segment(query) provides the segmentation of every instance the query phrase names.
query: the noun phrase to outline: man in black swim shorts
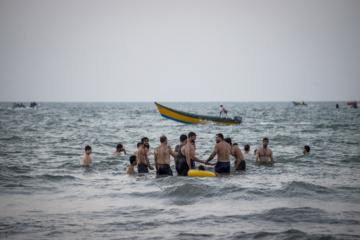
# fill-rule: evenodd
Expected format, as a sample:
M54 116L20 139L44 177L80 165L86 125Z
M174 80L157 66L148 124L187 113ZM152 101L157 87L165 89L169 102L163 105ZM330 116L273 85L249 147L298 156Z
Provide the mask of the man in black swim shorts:
M164 136L164 135L160 137L160 142L161 144L156 148L155 149L154 154L155 166L157 175L168 175L172 177L173 173L170 167L170 154L175 158L177 157L177 153L176 153L172 150L170 146L167 145L168 142L166 136Z

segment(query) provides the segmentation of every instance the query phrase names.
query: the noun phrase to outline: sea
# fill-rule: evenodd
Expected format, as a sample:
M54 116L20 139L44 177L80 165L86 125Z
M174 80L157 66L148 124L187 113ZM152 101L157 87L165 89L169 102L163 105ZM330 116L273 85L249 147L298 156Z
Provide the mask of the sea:
M134 103L108 102L68 102L64 103L40 102L38 108L12 108L11 102L0 102L0 239L277 239L360 239L360 109L347 109L346 102L310 102L305 106L295 106L290 102L222 102L228 110L229 117L242 116L242 124L229 126L215 124L199 125L179 123L162 117L153 102ZM174 148L179 142L179 136L193 131L197 134L196 147L197 157L206 161L214 149L216 133L220 133L239 144L240 150L248 143L252 152L261 146L263 137L269 138L269 147L273 152L275 163L271 165L256 165L254 155L245 155L247 171L236 171L232 169L230 174L212 178L177 177L173 159L170 164L175 176L156 176L154 171L144 174L124 174L131 155L142 137L149 137L151 153L160 144L159 137L164 134L168 139L168 145ZM219 102L160 102L161 104L177 110L204 115L219 116ZM81 166L86 144L92 147L92 165L88 167ZM122 143L128 154L120 156L113 155L118 143ZM305 144L312 148L309 154L304 155L302 151ZM154 156L150 154L150 164L154 166ZM207 171L214 171L214 166L206 166ZM231 157L232 167L235 160ZM334 108L339 103L340 109Z

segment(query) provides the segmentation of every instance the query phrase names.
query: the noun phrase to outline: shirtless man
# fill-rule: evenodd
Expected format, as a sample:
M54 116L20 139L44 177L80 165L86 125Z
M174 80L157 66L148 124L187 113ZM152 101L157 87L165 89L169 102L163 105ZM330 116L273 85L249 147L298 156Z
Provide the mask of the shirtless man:
M130 160L130 165L128 166L126 170L126 174L131 174L135 173L134 168L135 165L137 165L136 157L137 156L133 155L131 157L130 155L129 162Z
M122 155L122 151L126 156L126 150L124 149L122 144L118 144L116 148L116 151L112 154L115 155Z
M190 132L188 135L188 137L186 145L182 146L181 151L182 155L185 156L185 162L180 162L178 166L179 171L181 176L187 176L187 172L193 168L195 167L195 163L191 164L191 160L205 164L205 162L199 159L195 156L195 150L191 142L196 140L196 135L194 132Z
M147 156L151 155L152 154L149 149L150 149L149 143L149 139L146 137L144 137L141 139L141 143L144 144L147 152Z
M255 163L258 163L258 160L260 160L260 163L269 163L269 158L271 159L271 163L274 163L273 153L272 150L267 147L269 142L268 138L264 138L263 141L263 147L258 148L256 151Z
M212 153L206 161L205 163L208 164L217 154L217 162L215 168L215 172L220 173L230 173L230 159L231 147L227 142L223 141L224 137L223 138L223 134L219 133L216 136L216 144Z
M156 172L157 175L166 175L173 176L173 173L170 167L170 153L175 159L177 155L173 150L172 150L170 146L167 145L168 142L166 136L165 137L164 135L160 137L160 142L161 144L156 148L155 149L154 153L154 157Z
M227 138L223 140L228 143L229 143L230 147L231 145L231 150L230 155L234 156L235 157L234 170L245 170L246 166L246 163L243 155L242 152L238 146L239 145L232 144L232 142L231 138Z
M150 170L154 170L154 168L150 165L147 153L147 149L146 149L144 144L141 144L137 152L137 160L138 166L137 164L138 172L139 173L147 173L149 172L148 167Z
M86 146L85 149L85 153L83 157L83 166L90 166L92 162L92 160L90 156L90 155L92 152L92 148L90 146Z
M181 150L182 146L186 145L187 141L187 136L184 134L183 133L180 137L180 142L177 146L176 144L174 151L178 154L176 158L174 158L174 161L176 169L178 176L181 176L181 171L179 170L179 166L180 162L186 163L186 158L183 154L182 156Z

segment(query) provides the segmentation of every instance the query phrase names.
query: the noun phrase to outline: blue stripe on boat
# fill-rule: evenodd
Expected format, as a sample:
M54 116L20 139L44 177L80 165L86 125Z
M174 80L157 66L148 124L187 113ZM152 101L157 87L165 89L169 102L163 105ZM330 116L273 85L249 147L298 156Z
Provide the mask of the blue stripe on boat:
M160 115L168 119L183 123L188 124L195 124L190 122L180 120L173 118L170 117L162 114Z

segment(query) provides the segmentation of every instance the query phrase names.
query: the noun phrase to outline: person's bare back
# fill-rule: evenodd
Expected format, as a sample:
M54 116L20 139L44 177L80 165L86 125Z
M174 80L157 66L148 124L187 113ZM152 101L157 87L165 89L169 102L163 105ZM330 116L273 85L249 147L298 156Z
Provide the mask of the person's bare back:
M156 159L158 164L170 164L170 153L175 159L177 155L178 154L173 151L170 146L165 145L161 145L156 148L155 147L154 156Z

